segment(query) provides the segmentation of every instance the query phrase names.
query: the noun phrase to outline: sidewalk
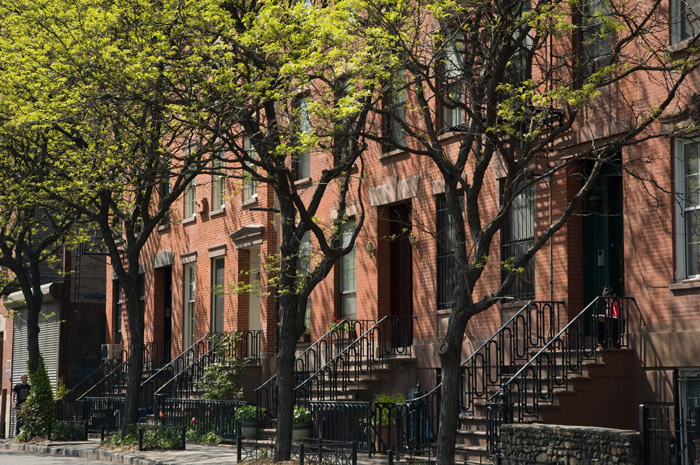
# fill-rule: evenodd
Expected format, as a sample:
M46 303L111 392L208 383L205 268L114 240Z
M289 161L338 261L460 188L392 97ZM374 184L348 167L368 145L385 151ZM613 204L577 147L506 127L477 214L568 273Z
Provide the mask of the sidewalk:
M125 464L136 465L169 465L220 464L225 465L237 463L235 445L215 445L187 444L187 450L121 452L96 449L100 444L99 438L86 441L76 441L72 442L48 441L32 444L19 443L11 440L0 440L0 449L22 451L34 453L51 454L83 458L90 460L108 461Z
M215 445L208 445L187 443L186 450L120 452L108 450L97 449L100 444L99 439L91 439L87 441L74 441L70 442L54 441L45 441L33 444L19 443L13 440L0 440L0 449L22 451L31 453L52 454L74 457L79 457L84 459L135 465L185 465L218 464L225 465L236 464L236 446L227 444ZM388 462L386 456L375 456L369 459L366 454L358 455L357 463L363 465L383 465Z

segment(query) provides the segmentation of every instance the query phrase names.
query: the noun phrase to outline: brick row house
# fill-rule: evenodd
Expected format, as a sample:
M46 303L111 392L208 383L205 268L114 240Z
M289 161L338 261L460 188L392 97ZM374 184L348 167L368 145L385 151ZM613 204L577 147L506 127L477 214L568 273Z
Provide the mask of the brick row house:
M514 282L508 297L470 320L461 354L465 360L530 300L561 302L562 320L573 319L608 286L620 297L630 298L625 329L626 349L602 349L609 371L600 373L590 389L579 389L579 401L559 403L567 408L544 417L548 422L637 429L639 403L675 406L681 418L690 418L692 409L700 405L699 311L700 265L696 211L700 204L696 191L700 174L700 142L692 138L660 137L623 147L585 196L576 213L535 256ZM454 277L450 251L445 249L446 219L444 184L436 166L426 158L375 143L362 156L362 195L350 194L349 225L363 202L367 219L351 253L339 260L330 276L313 291L308 304L309 342L299 342L299 351L320 337L339 319L378 321L384 317L412 317L414 324L397 344L412 346L413 365L391 380L373 387L373 393L405 392L417 384L424 390L432 389L440 380L439 348L449 317ZM144 249L142 268L147 342L160 342L175 357L208 333L235 330L259 330L261 363L246 384L246 400L254 401L253 389L275 372L277 319L274 290L267 283L280 240L278 218L268 210L275 206L275 197L269 187L217 172L198 176ZM488 258L494 264L527 248L563 210L581 186L593 162L581 159L520 193ZM635 91L652 101L657 90L651 81L643 88L616 87L605 89L602 98L610 105L589 112L567 138L536 162L540 169L617 135L619 129L610 116L619 100L616 96ZM119 284L108 265L106 335L107 344L126 344L129 332ZM333 159L329 153L311 152L296 161L297 189L310 189ZM496 210L500 201L500 168L491 166L481 206L487 212ZM487 295L507 275L500 265L488 265L473 295ZM670 112L656 129L663 130L670 124L693 124L697 108L683 103ZM669 44L681 51L692 32L684 21L674 21L669 31ZM459 149L460 131L445 130L439 141L453 154ZM442 123L447 129L459 126L461 116L449 108L440 109ZM318 211L333 219L336 205L330 200ZM700 76L692 75L684 89L693 95ZM409 108L416 103L410 93L400 102ZM306 246L313 258L313 241Z

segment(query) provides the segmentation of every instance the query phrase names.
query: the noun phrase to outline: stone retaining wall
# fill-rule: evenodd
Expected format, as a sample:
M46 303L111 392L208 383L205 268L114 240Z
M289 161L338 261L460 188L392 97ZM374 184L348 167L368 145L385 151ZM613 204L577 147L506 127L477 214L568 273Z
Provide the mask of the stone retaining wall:
M511 424L501 426L501 437L504 455L501 465L513 465L525 463L576 465L600 465L604 464L635 465L639 463L639 433L635 431L590 427L535 424Z

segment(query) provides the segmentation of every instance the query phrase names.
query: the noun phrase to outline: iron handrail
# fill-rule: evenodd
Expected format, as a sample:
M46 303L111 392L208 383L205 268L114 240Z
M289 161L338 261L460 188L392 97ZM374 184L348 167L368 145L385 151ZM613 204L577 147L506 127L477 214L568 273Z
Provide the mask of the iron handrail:
M568 389L571 374L582 374L585 361L597 361L599 356L596 346L604 340L607 341L614 336L616 340L615 347L628 347L627 332L623 329L625 324L629 324L629 308L632 302L636 305L636 300L631 297L597 297L592 301L567 324L525 364L507 380L503 382L499 391L490 397L487 404L487 437L490 450L495 450L498 445L498 436L501 423L522 422L527 415L536 418L539 414L540 402L550 404L554 402L554 389ZM613 310L613 302L617 302L617 309ZM515 397L512 390L516 388Z
M193 361L186 367L166 382L153 393L154 400L168 395L181 400L183 395L188 397L194 394L197 383L204 373L205 369L213 363L231 358L257 360L256 357L259 353L259 342L260 330L249 330L247 331L232 331L217 341L210 343L210 348L197 359ZM240 334L242 343L238 344L229 344L227 353L219 354L219 349L230 342ZM249 345L249 340L254 343Z
M84 392L80 394L75 394L81 391L88 384L88 389L93 386L96 381L94 381L99 373L99 378L97 381L101 380L107 372L109 372L122 362L121 357L115 357L108 359L102 360L98 367L89 374L64 394L55 400L60 401L68 401L75 397L76 399L81 396Z
M394 344L396 339L412 334L412 324L415 317L385 316L376 323L329 361L295 388L295 394L296 402L303 405L308 405L313 393L316 400L326 400L326 393L330 399L335 399L340 392L345 393L351 384L357 384L360 380L360 374L371 374L373 365L384 362L384 355L411 355L411 345L400 346ZM391 350L385 354L384 350L387 342L391 343ZM400 333L406 326L410 328L406 334ZM329 384L327 394L325 387L327 379ZM391 340L387 341L387 335L391 335ZM387 322L392 325L387 329Z
M302 383L308 375L313 353L314 367L325 357L332 358L334 345L338 353L344 346L343 337L346 333L349 337L352 333L356 333L359 326L361 332L364 325L374 324L375 320L351 320L343 319L332 325L327 332L310 345L295 358L295 374L298 383ZM271 418L275 418L276 410L276 400L277 393L274 384L277 378L276 373L255 389L257 407L263 408L265 412L265 421L268 425Z
M464 391L460 399L461 411L474 413L477 399L487 400L488 393L500 386L503 376L514 371L518 361L527 362L532 348L543 346L559 327L560 307L565 303L558 301L528 301L505 323L459 365L464 374ZM406 439L406 448L410 450L419 450L425 448L436 437L439 426L439 408L442 383L438 383L433 389L419 397L406 401L405 406L412 421L406 424L409 429L402 434ZM496 353L496 361L490 356L491 346ZM505 351L504 345L508 345L510 352Z

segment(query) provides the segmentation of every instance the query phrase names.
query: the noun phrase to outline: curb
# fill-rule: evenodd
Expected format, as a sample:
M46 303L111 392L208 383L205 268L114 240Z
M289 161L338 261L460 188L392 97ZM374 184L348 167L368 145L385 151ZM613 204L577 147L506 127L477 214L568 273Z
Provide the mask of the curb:
M132 455L104 450L86 449L76 449L60 446L53 447L40 444L36 444L0 443L0 449L20 451L25 452L83 458L88 460L107 461L132 465L162 465L163 462L161 462Z

